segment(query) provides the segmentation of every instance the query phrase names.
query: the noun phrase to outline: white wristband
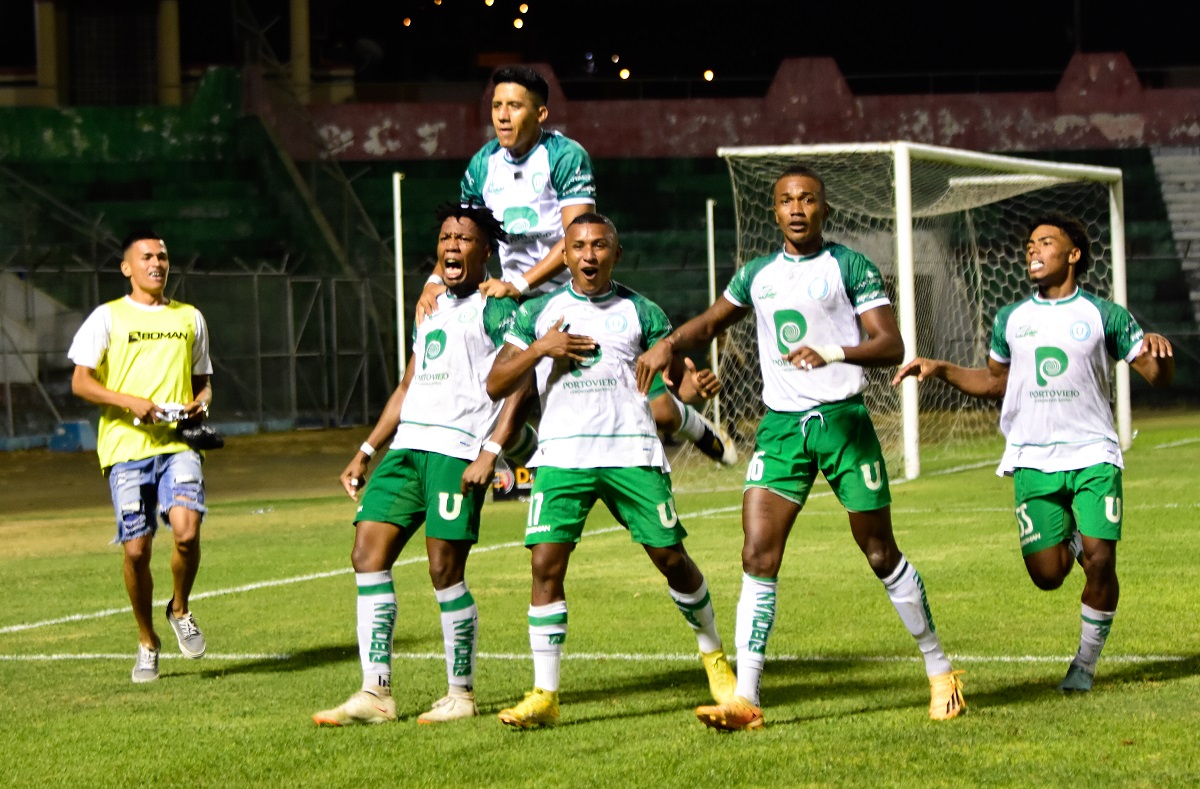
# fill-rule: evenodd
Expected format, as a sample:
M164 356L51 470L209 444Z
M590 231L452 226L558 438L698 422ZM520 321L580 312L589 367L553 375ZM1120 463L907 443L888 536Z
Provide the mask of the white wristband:
M844 347L838 345L831 344L829 345L822 345L810 346L811 349L820 356L827 364L844 361L845 357Z
M511 281L511 283L516 289L520 295L526 294L530 288L529 282L522 276L518 276Z
M368 458L372 458L376 451L374 447L368 442L363 442L359 449L359 451L366 455Z
M501 445L491 440L488 440L482 443L481 451L485 451L490 452L498 457L502 453L502 449Z
M426 285L430 284L439 285L439 286L444 285L444 280L439 276L435 274L431 274L426 281Z

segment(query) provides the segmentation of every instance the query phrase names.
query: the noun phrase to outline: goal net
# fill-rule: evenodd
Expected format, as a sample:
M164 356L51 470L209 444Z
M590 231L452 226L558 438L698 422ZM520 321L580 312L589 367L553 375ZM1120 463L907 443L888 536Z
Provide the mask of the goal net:
M1079 217L1089 229L1092 263L1081 284L1099 295L1124 303L1124 248L1120 170L1047 162L906 143L719 149L730 168L736 206L739 265L780 248L782 238L772 212L773 184L785 167L804 163L823 178L831 211L823 236L862 252L877 265L885 279L904 336L907 360L917 355L941 358L966 366L985 365L993 317L999 308L1031 293L1023 260L1029 221L1042 211L1059 210ZM923 452L927 462L947 466L979 459L979 437L997 434L997 404L964 396L940 381L889 383L896 368L868 369L866 395L892 475L918 476ZM753 320L744 320L728 332L718 360L723 386L719 408L720 421L744 455L752 450L755 430L764 410ZM1128 373L1124 371L1124 385L1118 380L1118 422L1124 444L1128 443Z

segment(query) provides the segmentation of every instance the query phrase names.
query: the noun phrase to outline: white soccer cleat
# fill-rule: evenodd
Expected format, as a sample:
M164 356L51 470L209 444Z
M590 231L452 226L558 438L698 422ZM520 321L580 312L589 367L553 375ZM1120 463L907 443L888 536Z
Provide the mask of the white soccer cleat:
M314 722L318 725L341 726L359 724L380 724L396 720L396 702L391 696L381 697L366 691L358 691L340 706L315 713L312 717Z
M433 724L475 717L479 715L473 691L464 691L453 688L448 694L435 702L430 710L420 715L417 720L418 724Z

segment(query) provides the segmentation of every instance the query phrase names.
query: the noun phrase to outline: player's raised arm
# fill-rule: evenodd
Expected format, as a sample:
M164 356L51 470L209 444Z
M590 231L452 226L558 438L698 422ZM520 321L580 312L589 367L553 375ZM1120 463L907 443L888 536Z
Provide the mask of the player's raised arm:
M670 385L676 384L670 377L673 357L677 353L683 353L701 347L725 331L749 312L751 308L738 306L721 296L702 313L688 321L658 342L638 358L636 365L637 384L641 392L648 393L655 375L661 372L664 376L664 381Z
M919 382L931 378L943 380L951 386L966 394L987 399L1002 399L1007 387L1009 366L990 358L986 367L980 368L967 368L941 360L917 357L902 366L892 380L892 385L899 385L906 377L915 376Z
M1169 386L1173 381L1175 367L1172 344L1161 334L1146 334L1143 339L1143 345L1138 355L1131 364L1132 368L1142 375L1149 384L1156 388Z

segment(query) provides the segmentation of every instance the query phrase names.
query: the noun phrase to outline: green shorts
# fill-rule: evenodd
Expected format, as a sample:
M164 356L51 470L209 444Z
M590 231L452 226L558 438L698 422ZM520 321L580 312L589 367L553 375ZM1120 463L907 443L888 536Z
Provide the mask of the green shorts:
M843 507L852 512L873 511L887 506L891 503L886 466L874 427L861 396L856 396L851 399L824 405L802 412L768 412L760 422L756 439L756 449L747 468L745 488L765 488L801 506L805 503L818 472L825 476Z
M354 521L371 521L393 524L404 532L406 541L425 523L427 536L449 541L478 542L480 513L484 502L486 488L474 488L467 494L461 493L462 476L471 461L426 451L409 449L397 449L388 451L370 478Z
M587 516L597 500L603 501L616 520L629 531L634 542L651 547L668 547L680 543L687 535L678 518L669 474L653 467L571 469L555 467L541 467L537 469L531 497L525 540L526 547L541 543L579 543Z
M1114 465L1102 463L1076 470L1048 472L1027 468L1017 468L1014 472L1015 515L1018 526L1022 555L1027 556L1068 540L1074 528L1087 537L1117 541L1121 539L1122 511L1122 470Z

